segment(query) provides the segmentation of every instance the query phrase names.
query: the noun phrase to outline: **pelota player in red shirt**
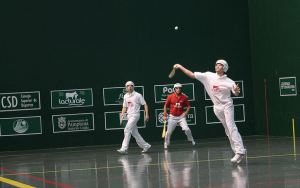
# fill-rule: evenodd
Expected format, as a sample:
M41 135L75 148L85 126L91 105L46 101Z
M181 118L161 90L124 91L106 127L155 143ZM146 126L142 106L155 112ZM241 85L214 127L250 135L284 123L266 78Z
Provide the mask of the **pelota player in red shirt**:
M182 94L182 85L179 83L175 83L174 88L175 92L173 94L169 95L165 103L164 108L164 121L168 120L167 119L167 107L170 106L170 113L168 121L168 126L165 138L164 148L167 149L170 144L170 140L172 132L173 132L177 125L178 124L180 125L187 136L188 140L192 142L192 145L196 145L196 143L193 138L192 135L191 131L187 125L186 116L188 113L190 109L190 104L186 95ZM187 106L187 109L184 113L183 106Z

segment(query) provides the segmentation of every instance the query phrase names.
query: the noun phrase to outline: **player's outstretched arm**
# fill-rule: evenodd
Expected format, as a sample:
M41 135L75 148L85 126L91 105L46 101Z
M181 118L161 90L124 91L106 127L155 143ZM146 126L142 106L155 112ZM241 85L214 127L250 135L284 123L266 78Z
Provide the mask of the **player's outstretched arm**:
M181 65L179 64L175 64L174 67L176 69L181 69L183 72L184 73L188 76L193 79L195 79L195 74L189 70L185 68Z

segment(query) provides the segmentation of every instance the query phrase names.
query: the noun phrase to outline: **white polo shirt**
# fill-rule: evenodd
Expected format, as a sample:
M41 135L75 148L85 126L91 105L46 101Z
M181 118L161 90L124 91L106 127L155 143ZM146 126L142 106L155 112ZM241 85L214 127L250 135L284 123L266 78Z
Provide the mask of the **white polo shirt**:
M195 72L195 78L201 82L204 86L213 103L216 105L221 104L233 103L231 98L230 95L231 95L230 90L234 93L233 86L236 87L236 85L234 81L229 78L225 74L221 77L216 74L218 73L207 72L203 73L199 72Z
M123 107L127 107L127 114L130 115L140 114L140 106L146 104L146 102L141 94L137 92L133 91L130 96L128 93L124 95Z

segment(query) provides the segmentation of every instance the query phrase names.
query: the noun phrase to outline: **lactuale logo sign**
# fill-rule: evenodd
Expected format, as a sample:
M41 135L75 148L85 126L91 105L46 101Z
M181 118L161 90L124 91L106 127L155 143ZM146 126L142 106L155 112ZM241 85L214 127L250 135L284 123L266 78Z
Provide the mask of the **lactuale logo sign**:
M83 96L77 97L79 96L77 92L76 91L71 93L65 92L60 92L59 95L61 96L65 96L65 99L59 99L59 104L71 106L74 105L83 105L85 103L85 99L82 99L82 98L85 94L85 92L84 91L80 91L80 94Z
M63 90L51 91L51 98L52 108L68 108L72 107L89 106L93 106L93 102L92 89L75 89L73 90Z

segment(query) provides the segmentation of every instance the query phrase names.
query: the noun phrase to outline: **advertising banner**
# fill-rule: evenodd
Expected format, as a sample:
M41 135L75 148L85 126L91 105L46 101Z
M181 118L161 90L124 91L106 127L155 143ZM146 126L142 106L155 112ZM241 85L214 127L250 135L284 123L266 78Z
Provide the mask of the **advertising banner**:
M233 81L237 84L235 85L239 84L240 92L239 96L235 96L231 91L231 97L232 99L239 98L244 98L244 90L243 81ZM211 99L207 93L205 88L204 87L205 96L205 100L211 100Z
M237 122L245 122L245 113L244 104L236 104L238 105L234 105L234 121ZM213 106L207 106L205 107L206 117L206 124L212 124L221 123L214 113Z
M124 117L121 123L120 124L121 116L121 111L115 111L113 112L105 112L105 130L111 130L120 129L124 129L128 121L127 114L128 113L124 113ZM146 111L142 110L140 112L140 118L137 123L137 127L140 128L146 128L145 116L145 112Z
M25 135L42 134L42 129L41 116L32 116L30 117L18 117L4 118L0 118L0 135L3 136L12 136Z
M30 92L25 92L5 93L0 93L1 102L0 111L11 111L30 110L34 110L41 109L40 100L40 92L38 91L32 91Z
M113 87L109 88L103 88L103 96L104 106L111 105L122 105L123 103L124 96L127 92L125 87ZM139 93L144 97L144 87L142 86L134 86L134 90Z
M186 117L187 124L190 125L196 125L196 112L195 107L191 107L189 112ZM163 127L164 125L164 110L162 109L157 109L155 110L156 114L156 127ZM167 119L169 115L169 108L167 111L168 114ZM185 110L188 108L186 107L183 109Z
M297 94L296 81L296 77L282 77L284 78L279 78L280 95L281 96L296 96Z
M62 90L57 90L51 91L51 107L52 109L59 108L67 108L82 107L93 106L93 93L91 88L87 89L82 89Z
M164 103L169 95L175 92L173 88L175 83L174 84L160 85L154 85L154 91L155 99L155 103ZM184 83L186 84L181 84L182 86L182 93L186 95L189 101L193 101L195 100L194 91L194 83Z
M53 115L52 118L53 132L56 133L66 132L85 131L89 131L94 130L94 114L92 113L83 113L79 114L67 114Z

